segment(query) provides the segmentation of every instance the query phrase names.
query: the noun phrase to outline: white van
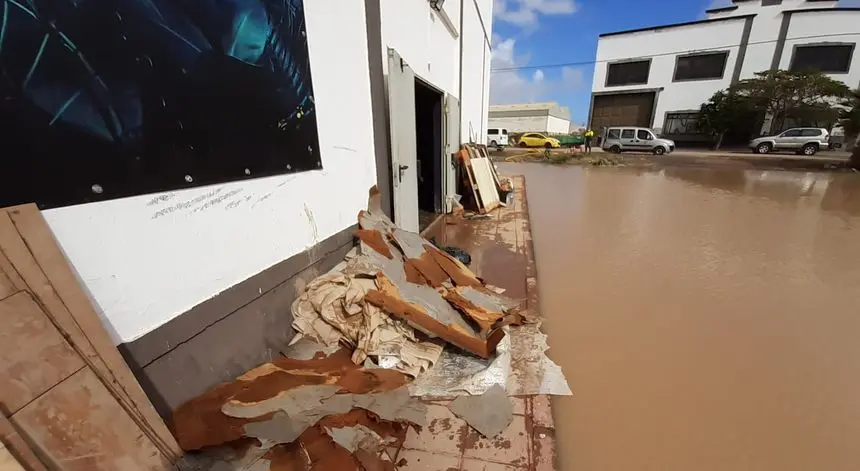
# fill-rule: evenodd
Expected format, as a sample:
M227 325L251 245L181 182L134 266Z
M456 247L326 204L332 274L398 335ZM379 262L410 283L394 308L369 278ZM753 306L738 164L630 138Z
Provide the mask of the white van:
M495 147L498 149L509 146L508 137L508 131L505 129L492 128L488 128L487 131L487 143L486 143L488 147Z

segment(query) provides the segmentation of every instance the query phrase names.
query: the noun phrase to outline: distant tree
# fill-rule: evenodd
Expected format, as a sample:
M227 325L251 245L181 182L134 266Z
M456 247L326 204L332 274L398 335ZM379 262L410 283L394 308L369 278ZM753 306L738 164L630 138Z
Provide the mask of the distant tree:
M857 89L849 93L848 97L842 104L843 108L840 113L839 118L839 124L844 128L846 139L852 139L854 144L849 166L860 170L860 144L857 140L860 133L860 88Z
M707 103L701 104L698 125L700 131L707 133L716 139L715 149L719 149L726 134L737 127L751 122L750 117L756 115L749 98L723 90L715 93Z
M729 87L730 94L748 99L751 105L766 113L771 119L770 133L781 131L787 120L791 119L795 125L826 127L832 126L838 118L838 109L834 107L851 91L848 86L817 71L799 71L776 70L756 73L754 78L743 80Z

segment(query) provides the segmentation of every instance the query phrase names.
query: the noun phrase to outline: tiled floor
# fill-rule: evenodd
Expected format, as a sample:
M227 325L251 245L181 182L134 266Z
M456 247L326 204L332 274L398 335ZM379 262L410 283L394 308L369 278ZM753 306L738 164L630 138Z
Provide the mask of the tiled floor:
M491 439L484 438L447 408L445 401L435 401L428 404L427 425L420 430L410 429L401 449L396 452L389 449L399 470L414 471L418 470L439 471L481 471L536 470L543 471L553 469L552 456L547 459L540 459L541 449L535 446L543 439L552 438L552 429L542 426L536 428L532 416L551 416L551 410L534 410L534 397L522 398L511 398L515 414L511 425L500 435ZM548 401L542 401L537 407L549 407Z
M501 435L487 440L448 409L446 401L433 401L428 403L427 425L420 430L410 429L400 450L388 449L399 470L409 471L554 471L555 451L554 429L549 398L545 396L532 396L522 398L512 398L514 421ZM473 256L472 268L489 283L507 289L506 294L512 297L527 299L527 309L537 316L537 290L528 214L522 177L514 177L515 201L513 205L494 211L486 218L447 220L431 228L424 237L437 237L440 242L467 249Z

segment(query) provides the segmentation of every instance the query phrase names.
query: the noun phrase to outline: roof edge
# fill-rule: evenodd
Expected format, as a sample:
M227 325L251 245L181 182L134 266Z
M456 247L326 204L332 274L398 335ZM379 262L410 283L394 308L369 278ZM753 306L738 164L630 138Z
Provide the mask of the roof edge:
M810 12L829 12L860 11L860 7L832 7L828 8L824 7L825 8L816 8L800 9L786 10L782 12L783 14L788 13L794 14Z
M614 32L600 34L598 38L640 32L665 29L686 26L716 22L744 19L757 16L756 13L743 15L731 16L723 18L717 18L701 20L657 26Z
M706 13L710 14L715 13L722 13L737 10L739 7L736 5L731 5L733 6L728 6L724 7L714 8L706 10Z

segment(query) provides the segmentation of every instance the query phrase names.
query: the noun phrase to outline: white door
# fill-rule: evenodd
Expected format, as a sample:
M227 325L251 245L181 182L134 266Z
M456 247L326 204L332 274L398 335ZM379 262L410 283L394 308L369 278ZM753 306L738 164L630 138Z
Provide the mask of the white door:
M388 100L393 189L394 222L402 229L415 232L419 231L416 124L415 105L415 77L413 71L394 49L388 48Z
M458 152L460 148L460 108L458 99L449 94L445 98L445 113L446 139L445 154L442 159L443 164L442 177L443 175L444 203L444 211L449 214L452 210L452 199L455 194L457 189L456 174L456 167L457 161L454 154Z

